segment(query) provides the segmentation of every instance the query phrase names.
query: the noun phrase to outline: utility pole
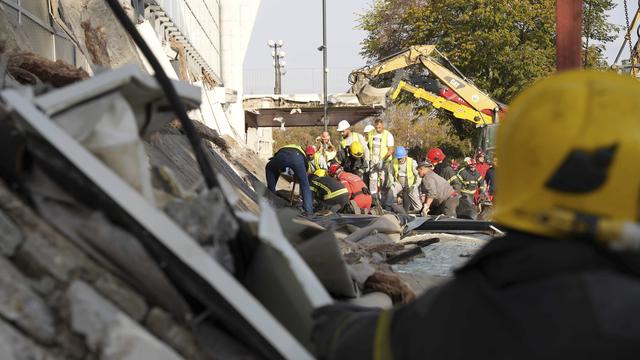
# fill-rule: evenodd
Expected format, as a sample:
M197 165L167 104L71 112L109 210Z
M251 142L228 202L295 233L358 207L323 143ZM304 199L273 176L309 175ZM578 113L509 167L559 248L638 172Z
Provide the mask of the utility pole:
M286 75L286 70L283 70L287 63L282 59L285 57L286 53L283 51L281 49L284 44L283 40L279 40L275 41L270 39L268 42L268 46L273 49L271 53L273 59L274 59L273 63L274 67L275 77L274 94L282 94L282 75Z
M326 16L326 0L322 0L323 29L323 42L322 46L317 49L323 51L323 88L324 110L323 120L324 124L324 130L327 131L328 125L328 120L329 120L327 115L328 111L327 79L328 72L327 61L327 53Z
M557 71L575 69L581 67L582 29L582 1L570 0L556 0L556 65Z

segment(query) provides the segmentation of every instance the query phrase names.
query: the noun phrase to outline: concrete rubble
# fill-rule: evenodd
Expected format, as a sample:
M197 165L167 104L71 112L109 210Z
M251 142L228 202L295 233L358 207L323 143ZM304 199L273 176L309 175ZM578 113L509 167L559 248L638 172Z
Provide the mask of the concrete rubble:
M59 1L52 2L59 25L76 36L94 69L114 68L91 75L62 63L47 61L18 46L24 35L0 14L0 27L7 30L0 39L5 44L0 53L8 67L0 67L3 87L0 91L0 343L5 359L192 359L313 358L311 311L336 300L383 308L413 300L416 294L451 275L451 271L481 246L492 231L481 231L483 236L463 233L448 235L424 230L409 217L337 216L304 219L264 192L264 161L231 139L222 137L202 123L197 123L204 153L216 173L218 186L208 189L196 161L193 148L166 108L168 100L154 79L141 70L144 66L132 42L116 44L108 39L125 36L110 17L98 19L95 14L109 11L97 1ZM174 85L189 111L199 108L201 89L175 80ZM402 252L422 249L397 265L386 261ZM350 105L354 96L344 95L333 100ZM440 242L423 242L437 237Z

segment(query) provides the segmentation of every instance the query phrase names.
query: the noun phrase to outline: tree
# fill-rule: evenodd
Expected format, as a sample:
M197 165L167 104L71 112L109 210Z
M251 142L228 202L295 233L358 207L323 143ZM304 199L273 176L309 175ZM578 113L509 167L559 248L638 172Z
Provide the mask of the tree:
M618 6L611 0L585 0L583 3L583 29L582 34L584 39L582 51L583 67L588 68L607 68L607 63L604 54L605 48L604 44L616 40L618 31L625 29L625 27L612 24L608 22L608 16L605 14Z
M367 32L361 53L372 62L417 44L433 44L479 87L498 100L507 103L524 88L536 80L548 75L555 70L555 0L377 0L372 7L360 17L359 28ZM616 26L609 23L605 12L616 6L609 0L587 0L589 14L583 18L589 26L587 34L592 41L587 50L587 65L598 66L602 64L602 44L615 40ZM474 126L449 117L450 124L464 137L470 136ZM417 84L421 82L415 76L420 72L412 72L408 81ZM594 45L593 40L600 42Z

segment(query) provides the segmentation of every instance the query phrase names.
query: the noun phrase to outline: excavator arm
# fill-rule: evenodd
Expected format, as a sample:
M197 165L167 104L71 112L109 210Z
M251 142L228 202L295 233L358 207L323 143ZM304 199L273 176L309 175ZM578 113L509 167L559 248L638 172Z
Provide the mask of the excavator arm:
M412 93L414 97L427 101L435 108L449 111L454 117L472 122L479 126L488 125L493 124L493 117L478 111L470 107L450 100L409 84L404 81L400 81L397 86L393 89L390 97L393 101L398 97L402 90Z
M354 70L349 77L352 87L352 91L358 95L360 99L367 103L386 93L386 89L379 89L369 85L369 80L377 76L420 63L447 88L440 94L436 95L425 90L413 87L404 82L403 88L397 87L394 91L397 97L397 92L402 89L408 90L415 95L420 94L422 99L429 101L432 96L444 98L449 102L455 103L475 109L475 120L471 120L467 115L461 118L482 124L491 123L484 119L490 117L496 109L500 111L504 108L478 88L449 62L447 58L437 50L434 45L415 45L406 50L390 56L375 64ZM434 55L439 57L457 73L455 73L439 63ZM453 108L454 104L449 104L449 107ZM459 114L463 113L459 111L453 115ZM481 113L488 116L482 116L477 113ZM464 111L465 115L470 111Z

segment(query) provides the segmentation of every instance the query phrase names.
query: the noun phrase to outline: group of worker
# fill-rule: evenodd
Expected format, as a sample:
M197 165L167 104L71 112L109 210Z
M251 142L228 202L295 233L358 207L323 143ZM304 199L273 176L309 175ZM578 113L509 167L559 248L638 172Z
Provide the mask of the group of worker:
M268 187L273 192L280 173L286 171L292 172L295 183L299 184L305 214L314 214L314 209L353 213L370 213L373 209L418 214L422 216L435 215L476 219L479 204L486 203L492 196L495 182L494 167L485 161L485 154L479 150L473 158L466 158L464 167L454 170L455 162L449 162L440 148L429 149L424 160L418 161L409 156L406 147L395 145L393 135L386 129L383 120L379 118L364 128L365 135L353 131L349 122L345 120L340 121L337 130L342 134L337 149L331 142L330 134L325 131L317 138L318 146L308 145L304 151L300 145L287 145L279 149L266 167Z
M640 353L640 188L640 179L632 165L640 160L639 111L640 84L637 79L605 71L577 71L562 73L536 83L511 103L509 114L498 130L497 151L500 158L498 190L499 198L493 209L493 222L507 235L494 238L455 272L455 277L429 290L410 303L386 310L337 302L314 311L312 340L318 359L637 359ZM488 170L484 181L490 182L490 174Z

